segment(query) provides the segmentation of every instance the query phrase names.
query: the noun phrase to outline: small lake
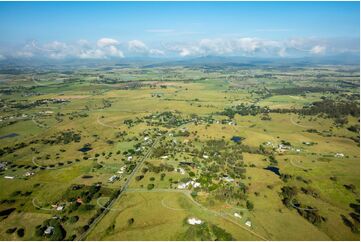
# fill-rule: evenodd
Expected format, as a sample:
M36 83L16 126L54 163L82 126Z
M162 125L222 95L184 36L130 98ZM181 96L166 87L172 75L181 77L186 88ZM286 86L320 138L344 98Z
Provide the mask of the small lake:
M230 139L233 141L237 143L241 142L244 138L243 137L235 136L234 136Z
M269 167L263 169L268 170L276 174L276 175L280 176L279 168L271 166L267 166Z
M86 152L91 150L93 149L88 147L84 147L80 149L79 150L79 151L84 152Z
M16 133L11 133L6 135L0 136L0 139L10 138L18 136L18 134Z

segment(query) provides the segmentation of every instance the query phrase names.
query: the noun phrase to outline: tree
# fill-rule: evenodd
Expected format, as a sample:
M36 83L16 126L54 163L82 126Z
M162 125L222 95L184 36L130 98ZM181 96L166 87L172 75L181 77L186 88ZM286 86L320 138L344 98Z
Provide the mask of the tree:
M246 206L248 210L253 210L254 206L252 202L248 200L247 199Z
M130 218L129 220L128 218L128 225L131 226L134 222L135 221L134 218Z

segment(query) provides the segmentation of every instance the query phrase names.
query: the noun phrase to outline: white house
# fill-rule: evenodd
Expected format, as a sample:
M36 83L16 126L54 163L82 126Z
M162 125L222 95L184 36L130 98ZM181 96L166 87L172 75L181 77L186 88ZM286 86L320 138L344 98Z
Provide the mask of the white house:
M337 153L336 152L335 157L342 158L344 157L344 154L342 153Z
M237 217L241 219L243 217L238 213L234 213L234 216Z
M251 225L251 221L247 220L245 223L246 226L251 227L252 223Z
M189 224L194 225L198 225L203 223L203 221L199 219L195 218L188 218L187 221Z

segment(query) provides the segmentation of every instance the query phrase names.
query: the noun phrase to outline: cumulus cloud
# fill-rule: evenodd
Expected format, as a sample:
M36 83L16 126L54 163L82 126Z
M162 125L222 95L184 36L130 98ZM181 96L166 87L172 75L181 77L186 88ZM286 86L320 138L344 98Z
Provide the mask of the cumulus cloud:
M311 53L316 54L321 54L325 53L326 48L325 46L317 45L313 47L310 51Z
M252 55L258 53L275 53L281 49L282 45L281 43L274 41L264 40L256 38L247 38L227 39L203 39L195 43L186 45L186 44L175 46L170 46L170 50L178 52L180 56L208 55Z
M139 40L132 40L128 42L128 48L129 52L137 54L146 55L153 55L157 56L166 54L162 50L149 48L145 43Z
M120 58L127 56L177 56L186 57L211 55L230 56L284 57L297 56L308 56L326 54L333 54L349 52L355 53L359 53L358 41L345 42L345 40L337 40L308 38L297 38L281 40L273 40L251 37L243 37L241 38L205 38L197 41L179 42L172 41L155 48L155 44L148 44L138 39L121 42L115 39L107 38L100 38L99 40L91 42L83 39L70 43L56 40L48 43L39 44L34 41L19 48L18 46L12 50L4 49L2 55L8 57L28 58L35 57L44 57L56 59L70 58L93 59Z
M97 45L100 47L115 46L119 44L119 42L117 40L109 38L102 38L97 41Z

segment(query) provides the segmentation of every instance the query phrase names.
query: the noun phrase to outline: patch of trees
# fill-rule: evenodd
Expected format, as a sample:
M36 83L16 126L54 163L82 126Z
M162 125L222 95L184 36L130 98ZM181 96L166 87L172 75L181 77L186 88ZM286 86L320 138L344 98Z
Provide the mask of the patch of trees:
M156 166L149 162L146 162L145 164L147 167L148 171L158 173L165 171L170 172L174 170L174 166L166 163L162 163L158 166Z
M68 131L63 131L58 134L57 136L53 136L49 139L44 139L42 140L43 144L52 144L50 145L57 144L68 144L72 142L80 142L81 138L81 134L75 132L71 130L66 130Z
M254 116L261 113L266 113L268 112L268 108L255 105L254 104L248 105L242 103L242 104L234 106L229 108L225 108L224 111L220 112L219 112L216 114L228 116L230 118L235 118L233 117L237 114L243 116L251 115Z
M342 118L348 115L354 116L355 117L359 117L360 113L360 108L358 102L348 101L342 101L338 102L333 100L327 99L321 101L313 102L312 105L306 106L301 109L272 109L271 112L282 113L297 113L303 115L316 115L321 113L326 114L328 118L332 118L336 121L341 124L345 122Z
M287 88L283 87L285 88L276 89L272 89L271 92L272 94L277 95L296 95L308 93L329 92L337 93L339 91L333 88L317 87L291 87Z
M216 225L212 224L208 224L207 222L203 222L202 224L196 225L189 225L187 223L186 218L184 222L184 223L188 225L188 226L187 230L181 235L183 236L177 240L186 240L191 241L195 240L210 241L231 241L235 240L232 236L232 235L222 228L221 228Z
M360 132L360 128L359 125L352 125L347 128L347 129L352 132L359 133Z
M310 222L315 225L320 225L323 221L327 221L325 220L327 219L319 214L317 209L313 207L309 206L305 206L303 205L299 202L295 198L299 190L295 187L285 186L281 188L281 193L280 195L282 199L283 204L290 209L296 209L299 214Z
M66 231L60 222L61 221L59 221L55 219L47 219L49 220L45 220L42 224L37 226L35 231L35 235L39 237L43 237L44 236L47 240L58 241L64 240L66 236ZM53 227L52 233L45 235L44 232L49 226Z
M7 146L0 149L0 156L2 156L6 154L10 154L13 153L18 150L24 148L28 146L29 145L23 142L15 144L13 147L11 147Z

